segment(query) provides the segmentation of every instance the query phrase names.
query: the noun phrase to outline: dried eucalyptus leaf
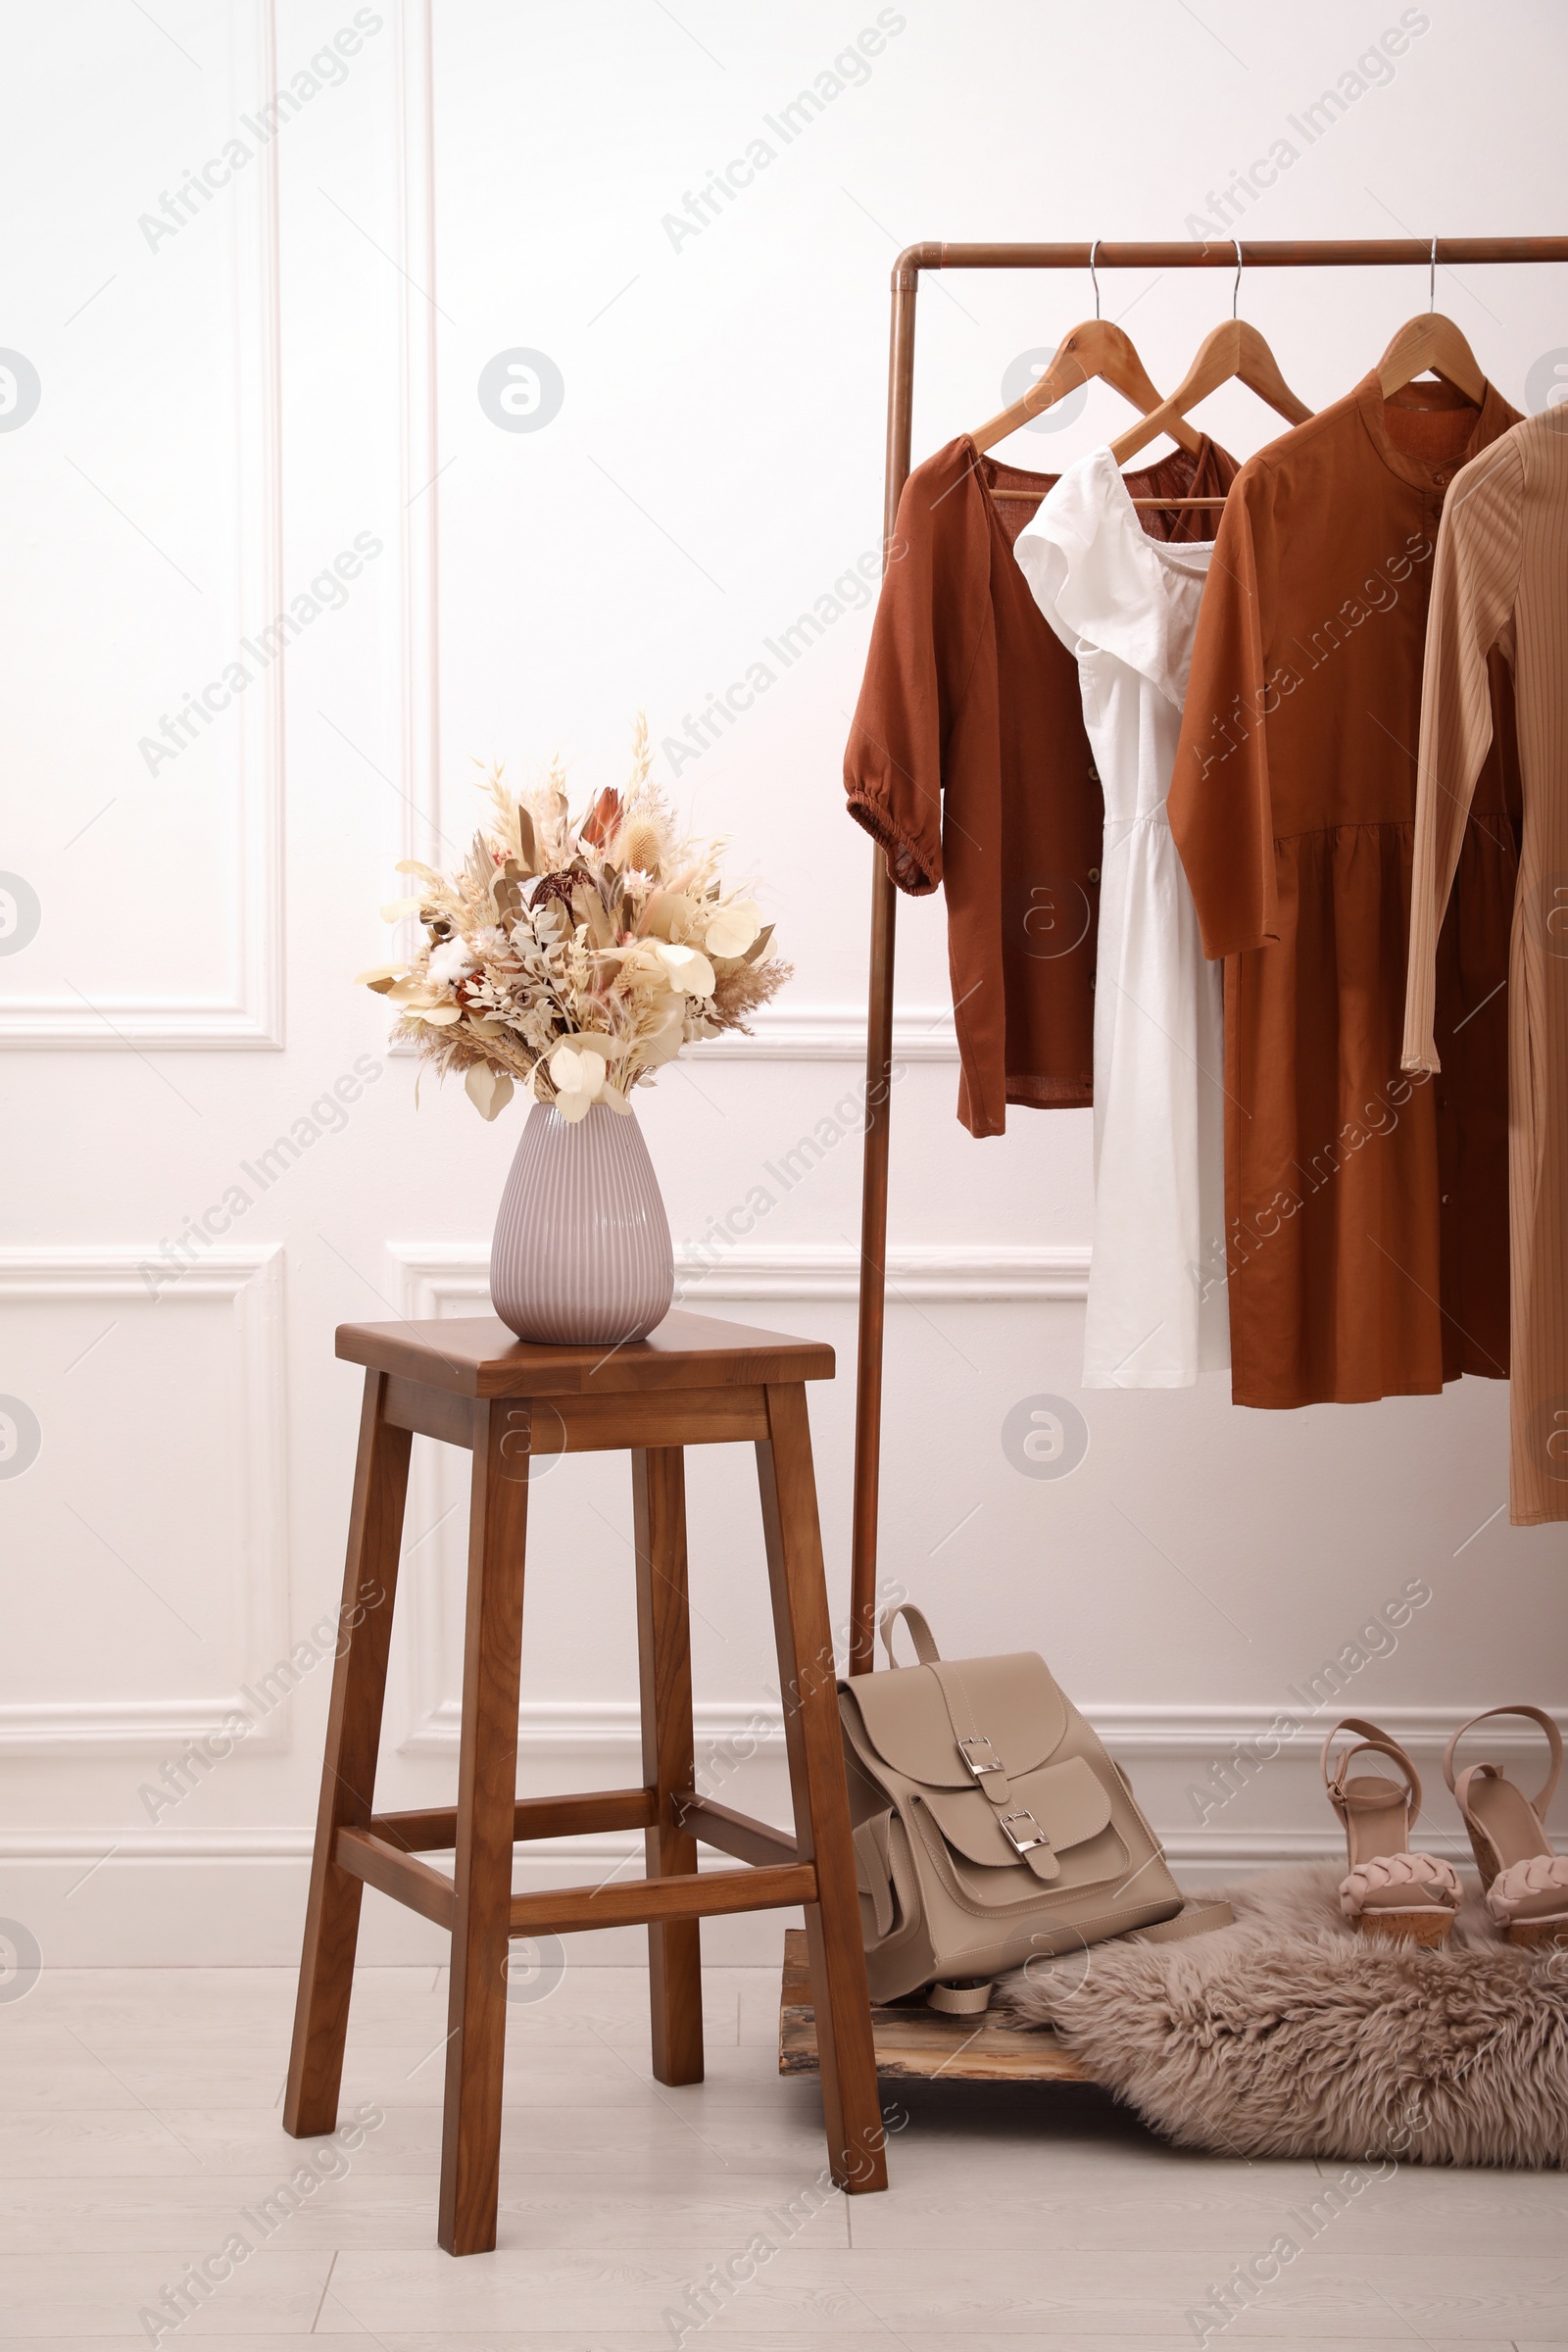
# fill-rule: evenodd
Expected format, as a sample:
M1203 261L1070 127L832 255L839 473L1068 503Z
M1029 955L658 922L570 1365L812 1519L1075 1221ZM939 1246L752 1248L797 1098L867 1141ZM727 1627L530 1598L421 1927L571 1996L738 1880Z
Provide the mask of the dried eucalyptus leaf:
M492 1121L511 1100L514 1090L514 1081L509 1074L491 1069L488 1065L474 1064L466 1072L465 1085L466 1091L486 1121Z

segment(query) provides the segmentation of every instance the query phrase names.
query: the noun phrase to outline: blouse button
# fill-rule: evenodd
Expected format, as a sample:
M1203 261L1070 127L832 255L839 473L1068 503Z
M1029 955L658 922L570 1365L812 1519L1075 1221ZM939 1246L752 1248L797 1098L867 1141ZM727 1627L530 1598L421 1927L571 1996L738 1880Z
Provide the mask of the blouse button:
M1089 869L1088 878L1091 883L1098 883L1101 879L1101 869L1097 867Z

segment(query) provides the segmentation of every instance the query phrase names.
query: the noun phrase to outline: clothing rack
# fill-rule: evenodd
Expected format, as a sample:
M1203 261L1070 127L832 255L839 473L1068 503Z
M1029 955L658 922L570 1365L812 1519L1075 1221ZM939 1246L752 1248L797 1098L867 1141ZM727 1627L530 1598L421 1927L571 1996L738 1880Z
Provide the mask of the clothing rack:
M866 1121L863 1147L851 1610L851 1672L872 1670L877 1557L896 918L895 889L880 847L874 850L866 1066ZM1235 269L1241 252L1232 239L1208 243L917 243L902 251L893 270L884 518L885 544L893 541L899 502L910 469L916 295L922 271L944 270ZM1468 265L1568 262L1568 237L1495 238L1272 241L1246 244L1247 268L1428 267Z

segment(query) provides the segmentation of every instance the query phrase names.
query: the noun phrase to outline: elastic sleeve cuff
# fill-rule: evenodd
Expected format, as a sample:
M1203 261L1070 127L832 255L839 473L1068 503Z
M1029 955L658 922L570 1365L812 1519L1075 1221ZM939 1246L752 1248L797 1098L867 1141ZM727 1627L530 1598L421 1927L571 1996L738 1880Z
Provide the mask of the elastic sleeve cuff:
M930 895L942 880L940 850L917 844L895 823L884 802L869 792L851 790L847 799L849 813L871 837L885 853L890 877L900 890L910 896Z

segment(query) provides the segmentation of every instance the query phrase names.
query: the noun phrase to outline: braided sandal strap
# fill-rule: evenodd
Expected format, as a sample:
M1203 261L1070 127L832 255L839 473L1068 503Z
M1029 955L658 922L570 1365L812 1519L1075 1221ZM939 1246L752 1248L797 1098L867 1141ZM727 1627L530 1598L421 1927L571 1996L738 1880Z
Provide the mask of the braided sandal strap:
M1489 1911L1494 1920L1503 1926L1511 1922L1534 1897L1551 1894L1558 1896L1563 1907L1568 1909L1568 1857L1553 1854L1532 1856L1501 1871L1493 1882L1486 1898Z
M1377 1910L1438 1907L1456 1912L1462 1899L1462 1888L1455 1868L1444 1858L1409 1851L1372 1858L1355 1865L1341 1884L1339 1897L1343 1915L1353 1920L1369 1907L1369 1898L1397 1891L1405 1900L1370 1903Z

